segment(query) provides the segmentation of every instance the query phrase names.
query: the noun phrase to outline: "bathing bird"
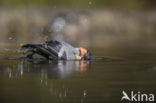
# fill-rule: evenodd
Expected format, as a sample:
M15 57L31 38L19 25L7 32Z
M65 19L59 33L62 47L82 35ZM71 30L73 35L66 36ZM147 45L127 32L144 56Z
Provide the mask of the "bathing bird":
M25 54L29 53L28 54L27 57L30 58L32 58L34 54L38 54L48 59L53 60L90 60L91 58L91 53L86 49L82 47L80 47L76 48L69 44L63 41L62 41L50 40L52 41L48 41L44 43L38 44L26 44L21 47L24 48L26 50Z

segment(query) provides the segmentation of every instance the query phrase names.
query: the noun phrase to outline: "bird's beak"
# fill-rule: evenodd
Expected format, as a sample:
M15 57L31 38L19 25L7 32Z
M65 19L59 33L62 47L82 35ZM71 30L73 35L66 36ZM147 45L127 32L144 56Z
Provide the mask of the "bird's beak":
M91 60L91 54L88 50L87 53L84 57L84 60Z

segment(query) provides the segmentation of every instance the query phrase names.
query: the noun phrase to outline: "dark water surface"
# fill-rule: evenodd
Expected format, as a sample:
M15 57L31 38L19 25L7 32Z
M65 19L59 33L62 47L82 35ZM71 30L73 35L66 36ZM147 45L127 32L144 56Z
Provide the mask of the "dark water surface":
M131 60L126 59L118 60L109 59L99 60L88 62L90 61L60 61L56 62L42 61L13 60L3 59L0 62L0 103L116 103L121 102L122 92L123 90L129 93L132 91L144 93L152 93L156 95L156 60L144 60L140 59L136 60L131 59Z

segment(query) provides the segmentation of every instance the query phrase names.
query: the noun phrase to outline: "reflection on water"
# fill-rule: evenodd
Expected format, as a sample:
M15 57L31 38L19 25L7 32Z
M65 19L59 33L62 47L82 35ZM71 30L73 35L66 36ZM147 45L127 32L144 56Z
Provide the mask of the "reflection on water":
M12 103L10 102L19 103L77 103L91 103L89 102L98 103L120 103L121 98L123 89L127 94L131 91L135 91L135 92L139 91L142 93L151 93L155 94L156 90L155 85L156 87L156 65L155 61L133 60L134 61L126 60L112 61L105 59L107 61L92 61L92 64L88 61L62 61L46 63L47 62L29 62L26 60L0 60L0 103Z
M20 85L20 81L14 81L22 79L22 83L25 79L26 78L31 81L32 80L28 79L26 75L31 76L30 74L33 73L35 76L37 73L37 79L39 79L38 84L43 88L41 89L46 88L48 87L48 91L52 97L63 99L63 98L67 98L67 96L71 96L72 95L74 91L71 88L67 87L66 87L65 83L62 83L56 82L58 78L59 79L62 80L66 78L70 77L70 75L75 74L81 76L86 72L90 64L90 62L88 61L61 61L49 63L44 63L46 62L40 63L42 62L36 63L25 61L20 61L19 63L4 67L2 65L0 68L0 73L5 76L5 80L9 81L9 80L17 82L17 84L12 91L17 90L18 86L19 83ZM85 98L87 94L87 90L83 89L79 92L81 92L81 99L79 100L83 101L83 98ZM10 94L11 91L4 91ZM27 85L25 81L23 84L26 85ZM27 88L26 90L30 89L31 91L31 88ZM22 97L20 96L16 96L15 98L17 97ZM18 98L17 101L21 100ZM1 77L0 81L2 79Z
M4 73L8 75L9 78L14 78L14 77L16 78L21 77L25 74L23 73L30 72L35 72L40 73L41 77L41 81L46 78L52 79L57 78L63 78L69 76L74 72L80 72L82 74L84 72L86 72L88 67L90 63L89 61L60 61L52 63L40 63L42 62L36 63L32 63L25 61L21 61L16 65L12 65L11 67L7 67L7 69L3 69L3 67L0 67L1 71L2 69Z

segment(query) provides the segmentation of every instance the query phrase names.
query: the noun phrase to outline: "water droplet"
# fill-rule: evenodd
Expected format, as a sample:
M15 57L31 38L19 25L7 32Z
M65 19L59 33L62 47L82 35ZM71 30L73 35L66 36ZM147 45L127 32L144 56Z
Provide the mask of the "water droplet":
M19 49L18 48L17 53L21 53L23 51Z
M7 39L11 40L14 38L10 37Z
M92 2L90 0L88 4L91 5L92 5Z
M20 43L20 46L23 46L24 44L25 43Z

